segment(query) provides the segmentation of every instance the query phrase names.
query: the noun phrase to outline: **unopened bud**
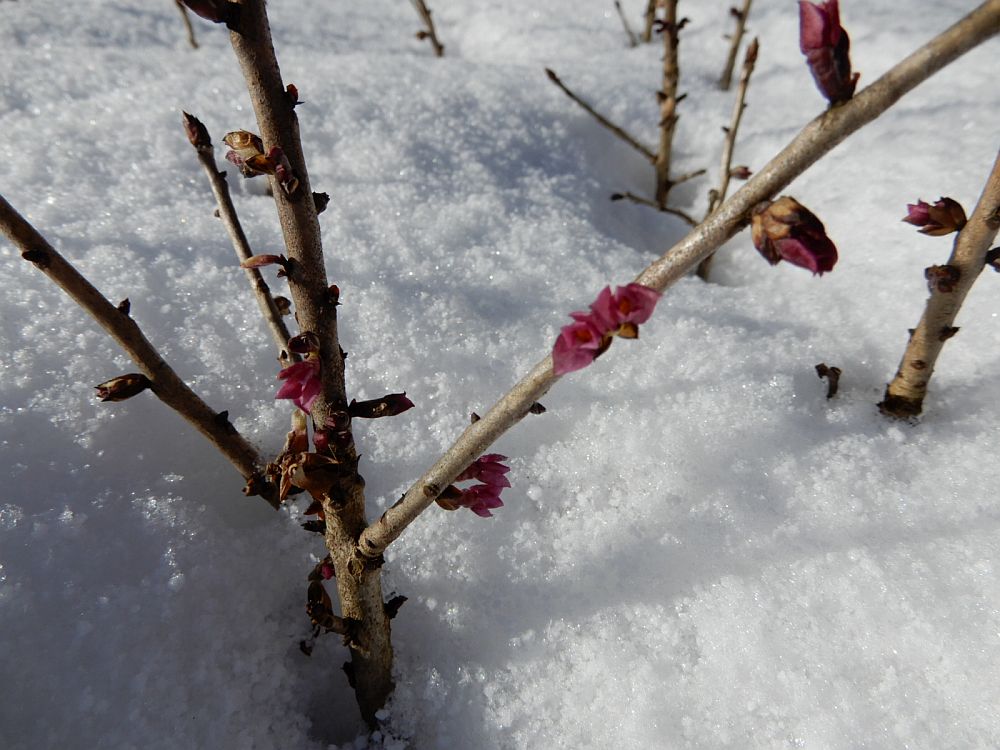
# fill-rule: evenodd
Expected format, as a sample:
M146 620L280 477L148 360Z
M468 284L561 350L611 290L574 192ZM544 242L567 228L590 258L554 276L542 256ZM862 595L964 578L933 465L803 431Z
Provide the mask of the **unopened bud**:
M183 118L183 125L188 139L192 146L199 150L207 149L212 150L211 139L206 127L198 118L186 112L182 112Z
M414 407L413 402L404 393L388 394L380 398L359 402L353 399L348 408L350 416L369 419L394 416L404 412Z
M943 236L961 230L967 222L966 214L962 205L950 197L941 197L936 203L930 204L918 199L916 204L907 204L907 215L902 220L920 228L919 231L930 236Z
M836 247L826 235L824 225L814 214L793 198L784 195L771 203L765 202L757 205L752 211L751 228L752 239L756 248L766 260L773 265L783 260L821 275L834 267L838 258Z
M96 386L97 396L101 401L112 402L123 401L132 397L151 387L152 383L145 375L138 373L131 373L116 377Z

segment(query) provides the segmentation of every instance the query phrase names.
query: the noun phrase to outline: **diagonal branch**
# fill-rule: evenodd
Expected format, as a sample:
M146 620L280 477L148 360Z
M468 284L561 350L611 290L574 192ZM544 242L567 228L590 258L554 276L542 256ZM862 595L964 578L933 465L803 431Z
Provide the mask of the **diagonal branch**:
M759 46L758 41L755 37L746 50L730 124L724 129L726 134L721 161L719 187L711 192L706 217L716 210L726 197L732 176L732 160L738 131L746 105L745 101L750 79L756 62ZM704 259L698 266L697 273L700 278L707 280L715 253Z
M152 383L151 389L157 397L200 431L233 465L247 481L246 494L260 494L273 507L278 508L276 488L264 479L260 471L264 463L253 446L240 435L229 421L226 412L216 412L186 385L166 362L127 313L115 307L41 236L4 198L0 195L0 230L21 252L22 258L31 262L98 322L125 351Z
M549 79L556 85L572 100L596 119L599 123L640 153L652 163L656 162L657 154L648 148L620 127L598 113L595 109L566 86L553 70L546 67L545 71Z
M851 134L876 118L913 88L969 50L1000 32L1000 0L988 0L961 20L909 56L845 104L828 110L808 124L782 151L711 216L638 276L636 282L661 291L683 277L690 269L747 225L752 207L774 195ZM414 483L402 498L364 531L355 554L362 560L375 558L413 522L462 471L527 414L531 404L539 400L559 378L553 374L551 355L547 355L480 419L466 428L444 455Z
M624 31L628 39L629 47L636 47L638 44L638 40L631 27L621 6L620 0L615 0L614 3L615 7L623 26Z
M883 414L896 417L913 417L919 415L937 359L946 341L959 330L952 325L968 293L984 267L987 253L1000 228L1000 154L999 152L992 171L975 209L964 227L956 237L951 255L945 267L950 277L958 277L953 283L931 285L931 294L917 328L913 331L894 379L886 388L884 400L879 406Z
M745 0L741 9L732 8L731 12L736 20L736 27L732 36L726 63L719 81L719 87L723 90L728 90L731 84L732 75L735 67L735 63L741 41L745 33L746 23L751 8L752 0Z
M411 0L411 3L425 25L425 30L420 31L417 35L419 39L428 39L431 43L436 57L443 57L444 53L444 46L438 39L433 21L431 12L428 8L424 0Z
M204 125L195 117L184 112L185 126L197 155L198 159L205 171L218 206L220 217L230 238L235 252L241 262L250 259L253 254L233 204L225 173L218 169L210 136ZM255 296L259 308L269 329L279 353L279 361L285 364L299 359L288 351L287 345L290 335L282 316L260 271L255 268L244 268L245 272ZM196 137L191 137L193 131Z
M194 30L189 17L186 6L179 0L174 0L182 17L185 27L189 44L194 49L198 49L199 46L195 36Z
M644 27L641 40L645 43L651 43L656 14L657 0L648 0L646 10L644 14Z

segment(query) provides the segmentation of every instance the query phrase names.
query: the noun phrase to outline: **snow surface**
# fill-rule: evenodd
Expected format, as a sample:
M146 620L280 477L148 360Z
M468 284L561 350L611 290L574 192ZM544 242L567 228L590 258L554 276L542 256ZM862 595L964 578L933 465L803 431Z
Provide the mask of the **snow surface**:
M998 278L987 271L965 305L918 426L885 421L874 408L926 299L923 267L946 259L950 240L925 238L900 221L907 202L950 194L971 209L996 153L996 40L945 70L836 150L788 190L822 217L842 259L822 280L791 266L767 267L742 233L718 259L714 285L686 279L670 290L637 342L621 342L591 368L563 379L544 400L548 413L528 419L495 447L511 457L513 485L495 519L428 511L389 551L385 588L410 597L394 624L398 685L381 736L366 738L340 666L347 651L331 636L303 657L305 578L322 545L300 529L301 505L279 514L240 494L241 479L180 420L147 395L119 404L95 403L92 385L133 368L103 333L6 244L0 244L5 283L0 324L0 747L6 748L649 748L985 748L1000 745L1000 531ZM331 279L340 285L350 392L359 399L405 389L419 408L359 429L372 516L396 499L477 412L483 410L550 347L558 330L607 283L624 283L686 232L677 219L606 199L612 191L649 192L651 169L546 81L544 65L624 126L653 143L659 46L628 49L611 1L431 0L448 57L434 59L406 2L271 2L281 70L307 103L299 111L313 185L333 198L322 220ZM203 119L215 137L254 123L224 31L197 21L201 50L189 50L174 3L22 0L0 3L0 190L114 301L130 297L133 315L183 376L269 454L279 449L290 405L274 401L274 356L179 122L182 107ZM756 3L749 27L763 45L735 160L757 169L823 106L798 50L795 3ZM713 87L725 57L728 1L685 2L677 170L708 166L709 176L676 190L677 206L703 213L733 99ZM844 0L842 11L863 85L963 14L971 1ZM271 202L231 174L242 219L257 253L281 251ZM828 403L813 366L822 361L844 369L840 394ZM626 0L636 27L645 2Z

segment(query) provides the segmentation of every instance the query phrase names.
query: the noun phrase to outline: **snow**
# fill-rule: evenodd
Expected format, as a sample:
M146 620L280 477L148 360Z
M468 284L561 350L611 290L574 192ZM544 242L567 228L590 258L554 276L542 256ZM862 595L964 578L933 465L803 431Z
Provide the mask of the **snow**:
M621 341L589 369L564 378L543 401L548 413L530 417L495 446L511 459L513 485L494 519L430 510L387 552L386 590L410 597L394 623L398 684L379 735L367 738L340 667L348 653L333 635L303 657L305 580L323 545L300 528L302 505L279 513L240 494L241 479L179 419L146 394L121 404L95 403L92 386L134 368L100 330L5 242L0 247L6 278L0 321L0 633L0 747L150 748L985 748L1000 745L1000 512L997 507L998 279L987 271L968 299L934 377L925 415L916 426L884 420L874 408L927 297L922 268L947 258L949 240L925 238L900 221L907 202L950 194L971 210L996 152L995 40L945 69L795 182L789 191L822 218L842 257L822 280L788 264L768 268L741 233L717 259L713 285L687 278L670 290L637 342ZM269 5L283 75L307 103L298 110L314 188L332 195L322 221L330 276L342 289L341 320L351 396L362 399L405 390L418 408L358 430L372 517L394 501L453 438L550 348L559 329L606 284L624 284L686 232L680 220L606 198L612 191L650 191L649 165L564 97L545 77L544 66L630 131L654 143L660 47L628 48L612 3L431 0L447 56L439 61L412 34L420 23L405 2L323 3L287 0ZM189 49L173 2L17 2L0 4L0 171L3 194L114 301L129 297L133 316L184 378L270 455L287 430L288 403L274 401L274 353L213 208L208 186L180 127L181 108L200 116L215 137L254 124L225 32L195 19L201 50ZM789 2L755 5L749 28L762 42L735 161L757 169L824 105L797 50L797 9ZM703 213L733 96L714 89L726 52L728 2L682 3L682 90L676 169L708 166L710 175L675 191L678 207ZM968 2L844 1L842 12L863 86L968 10ZM241 217L256 253L282 251L272 204L230 171ZM843 368L840 394L829 402L813 368L820 361ZM625 9L637 27L645 2L627 0Z

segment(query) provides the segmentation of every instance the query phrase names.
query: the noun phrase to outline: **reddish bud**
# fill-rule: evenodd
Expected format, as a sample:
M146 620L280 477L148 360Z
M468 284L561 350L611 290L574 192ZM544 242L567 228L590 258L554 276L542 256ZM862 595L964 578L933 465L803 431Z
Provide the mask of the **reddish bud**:
M199 119L186 112L182 112L183 118L183 125L188 139L192 146L199 150L207 149L212 150L211 139L206 127Z
M920 227L919 231L930 236L942 236L961 230L967 222L966 214L962 205L950 197L942 197L932 205L918 199L917 204L907 204L907 215L902 220L915 226Z
M252 256L241 262L240 266L245 269L259 268L274 264L280 265L284 268L288 262L284 255L264 254Z
M239 6L226 0L181 0L186 7L201 18L217 23L225 23L231 27L235 25L238 19Z
M109 380L96 386L97 396L103 402L114 402L123 401L132 397L151 387L152 383L145 375L137 373L130 373Z
M319 336L311 331L306 331L295 336L289 339L287 343L288 350L293 353L303 355L318 352L320 348Z
M853 95L859 75L851 72L849 52L850 43L848 35L840 24L838 0L827 0L817 3L800 0L800 49L807 58L807 63L819 90L833 105L849 100Z
M730 173L731 177L741 180L747 180L752 176L752 172L745 164L731 168Z
M832 270L838 259L836 247L826 235L822 222L811 212L791 197L783 196L773 202L758 204L753 210L751 225L752 240L756 248L767 261L773 265L783 260L809 270L818 276Z

